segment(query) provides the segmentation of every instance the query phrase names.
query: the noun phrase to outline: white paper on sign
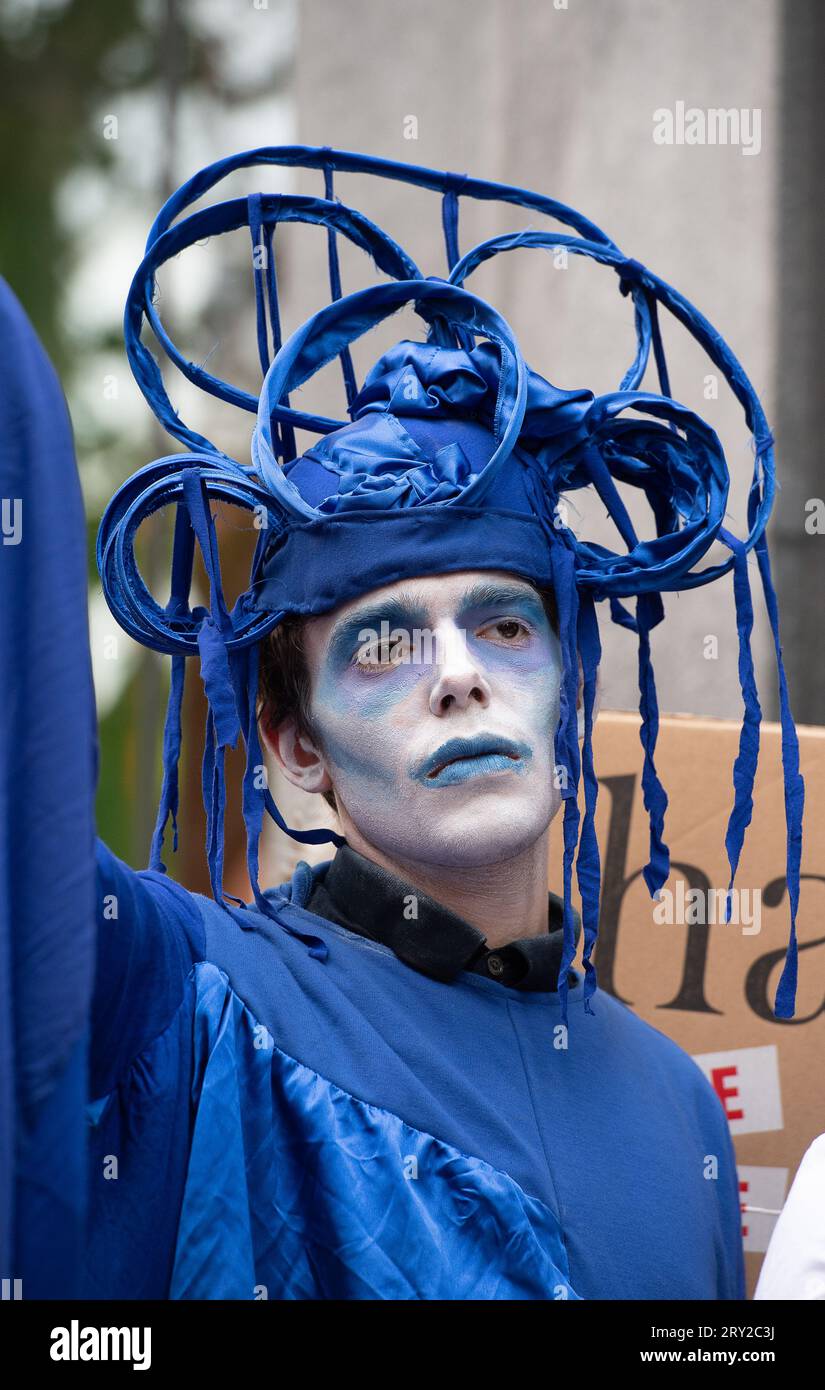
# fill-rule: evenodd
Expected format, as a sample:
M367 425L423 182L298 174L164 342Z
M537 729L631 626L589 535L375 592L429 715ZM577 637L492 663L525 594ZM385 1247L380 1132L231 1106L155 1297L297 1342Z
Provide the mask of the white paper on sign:
M733 1135L781 1130L784 1124L782 1109L777 1047L773 1044L758 1047L734 1049L721 1052L693 1055L693 1059L706 1075L722 1103Z
M742 1224L743 1246L746 1251L763 1252L767 1250L770 1239L786 1197L790 1169L784 1168L739 1164L737 1168L742 1208Z

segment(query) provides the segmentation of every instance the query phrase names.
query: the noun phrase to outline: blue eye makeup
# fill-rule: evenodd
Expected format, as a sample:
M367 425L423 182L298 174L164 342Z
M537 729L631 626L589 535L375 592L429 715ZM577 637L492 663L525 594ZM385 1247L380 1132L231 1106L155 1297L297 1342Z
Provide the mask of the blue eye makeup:
M460 616L466 619L472 615L483 619L485 609L492 614L497 610L507 617L524 615L539 624L547 621L543 604L540 595L536 592L518 585L514 585L498 582L476 584L464 598L461 605ZM490 621L496 620L491 616Z
M388 623L390 629L399 628L407 630L426 627L428 615L426 608L419 602L406 600L401 596L372 605L366 605L340 621L332 631L328 648L328 660L338 665L347 665L354 661L355 655L364 642L363 631L368 628L380 634L382 622Z
M475 637L514 652L523 651L531 636L541 636L549 626L541 595L522 585L499 580L488 580L474 584L461 598L454 616L456 624L465 630L469 640ZM401 592L393 597L360 607L334 627L329 641L327 660L329 669L352 671L365 678L397 674L400 667L411 665L409 659L399 664L381 660L371 666L367 660L359 661L359 653L369 647L372 635L390 634L398 629L409 635L414 646L415 633L433 632L436 619L428 607L415 596ZM522 630L496 636L496 626L500 623L520 624ZM389 644L379 644L377 650L383 651ZM414 665L427 664L425 656Z
M537 593L519 586L499 583L478 584L466 595L462 604L459 621L469 629L493 628L497 623L520 622L537 633L541 633L549 624L541 598ZM509 640L502 637L503 642Z

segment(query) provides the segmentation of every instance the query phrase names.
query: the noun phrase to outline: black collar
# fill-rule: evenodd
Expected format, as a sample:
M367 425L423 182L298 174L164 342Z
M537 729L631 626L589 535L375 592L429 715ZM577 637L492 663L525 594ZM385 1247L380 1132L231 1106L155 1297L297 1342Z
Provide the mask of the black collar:
M435 979L449 982L465 969L524 991L556 991L563 944L563 903L555 894L548 894L548 931L539 936L521 939L490 951L482 933L451 911L345 844L318 878L305 907L310 911L390 948L403 963ZM577 943L582 923L576 913L575 932Z

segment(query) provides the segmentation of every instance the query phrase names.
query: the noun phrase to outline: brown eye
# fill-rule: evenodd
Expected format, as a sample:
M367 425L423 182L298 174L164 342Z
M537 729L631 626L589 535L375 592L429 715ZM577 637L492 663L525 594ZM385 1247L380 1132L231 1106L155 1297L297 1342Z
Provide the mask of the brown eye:
M521 642L530 637L531 630L524 621L516 619L501 619L491 623L479 630L478 635L494 641L498 641L508 645L514 645Z
M399 636L390 639L372 640L357 651L354 657L354 664L363 671L377 673L396 666L408 659L408 644L403 637Z

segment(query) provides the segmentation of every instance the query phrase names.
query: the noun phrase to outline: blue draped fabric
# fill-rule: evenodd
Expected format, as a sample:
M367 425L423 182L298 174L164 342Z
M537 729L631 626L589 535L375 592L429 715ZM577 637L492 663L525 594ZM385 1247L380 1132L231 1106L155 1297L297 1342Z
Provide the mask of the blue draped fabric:
M85 1203L86 1136L82 1110L86 1087L88 1017L94 966L94 795L97 772L97 746L86 606L88 581L84 514L65 400L54 372L18 302L4 282L0 281L0 489L3 502L3 534L0 549L0 679L4 713L0 726L0 1092L0 1277L21 1281L23 1298L67 1296L76 1291L77 1264L82 1246Z
M224 973L208 962L195 968L195 1068L199 1090L170 1291L171 1298L372 1299L461 1299L578 1298L570 1284L567 1257L556 1215L493 1166L405 1123L397 1115L360 1100L284 1053L232 990Z
M98 895L122 904L118 928L100 932L91 1084L90 1241L84 1265L84 1295L111 1298L438 1299L743 1298L744 1290L738 1190L733 1149L721 1104L690 1057L608 995L587 1019L581 978L569 992L569 1046L560 1045L561 996L522 993L469 973L446 985L409 969L385 947L311 914L304 906L325 866L299 865L289 883L267 892L268 912L222 907L151 870L134 873L98 841ZM720 1160L715 1182L703 1176L708 1152Z

